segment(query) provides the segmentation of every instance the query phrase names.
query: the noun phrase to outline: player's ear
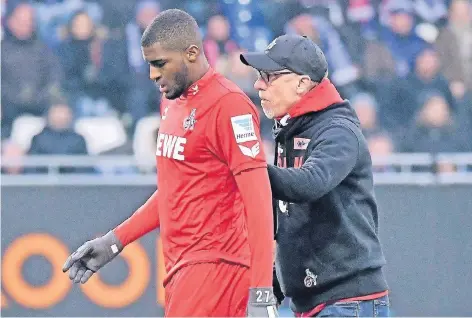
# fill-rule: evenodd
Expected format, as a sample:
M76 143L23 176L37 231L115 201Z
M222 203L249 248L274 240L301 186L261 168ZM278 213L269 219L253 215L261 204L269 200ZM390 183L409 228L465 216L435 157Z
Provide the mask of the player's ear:
M196 45L191 45L186 51L186 56L189 62L195 62L200 54L200 48Z

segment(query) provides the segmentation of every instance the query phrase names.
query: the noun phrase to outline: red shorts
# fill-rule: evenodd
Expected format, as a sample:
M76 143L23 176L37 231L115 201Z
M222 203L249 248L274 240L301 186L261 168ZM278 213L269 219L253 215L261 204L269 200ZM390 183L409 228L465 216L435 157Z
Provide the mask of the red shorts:
M174 274L171 280L165 287L165 317L186 317L193 316L206 317L210 316L225 317L242 317L246 316L246 310L250 285L248 268L240 265L221 262L222 263L205 263L193 264L183 267Z

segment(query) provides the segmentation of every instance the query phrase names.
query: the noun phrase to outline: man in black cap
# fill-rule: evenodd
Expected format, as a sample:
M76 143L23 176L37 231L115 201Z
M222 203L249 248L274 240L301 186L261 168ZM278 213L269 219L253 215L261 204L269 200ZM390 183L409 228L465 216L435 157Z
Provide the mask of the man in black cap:
M267 117L275 119L274 131L276 146L275 165L269 165L268 169L272 190L277 223L276 236L277 242L274 287L279 288L278 299L280 303L286 295L291 299L291 308L299 317L322 316L389 316L388 287L382 270L385 260L378 236L378 212L374 194L371 157L356 114L347 100L343 100L328 78L328 67L324 54L318 46L306 37L291 35L284 35L275 39L264 52L241 54L241 61L257 70L259 77L253 86L258 90L263 110Z

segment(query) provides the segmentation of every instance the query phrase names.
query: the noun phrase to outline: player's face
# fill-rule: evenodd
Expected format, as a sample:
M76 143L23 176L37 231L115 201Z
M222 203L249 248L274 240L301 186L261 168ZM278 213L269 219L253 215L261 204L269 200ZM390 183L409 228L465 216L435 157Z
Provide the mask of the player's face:
M288 113L288 111L299 99L298 89L299 79L300 76L292 72L280 71L281 72L269 73L259 72L259 76L254 85L255 89L258 90L261 101L261 105L266 116L270 119L283 116Z
M161 93L164 94L167 99L175 99L181 96L189 86L189 72L188 67L185 61L186 52L182 52L166 50L158 43L156 43L151 46L142 48L143 56L150 66L150 79L154 81L158 86Z

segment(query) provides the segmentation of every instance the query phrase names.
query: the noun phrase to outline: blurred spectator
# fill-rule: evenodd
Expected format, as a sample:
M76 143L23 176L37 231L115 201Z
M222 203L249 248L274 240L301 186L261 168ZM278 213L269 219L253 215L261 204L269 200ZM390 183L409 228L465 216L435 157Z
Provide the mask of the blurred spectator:
M219 58L223 55L227 55L232 52L237 50L238 46L236 42L230 39L230 25L228 21L225 17L220 15L217 15L210 18L208 22L207 31L203 44L204 51L210 65L214 67L217 63Z
M415 112L421 105L417 99L424 92L433 91L445 97L448 104L452 110L456 110L455 100L449 88L448 82L439 71L440 71L440 62L438 54L434 49L429 48L422 51L417 57L415 65L415 71L408 76L404 85L409 91L409 96L414 99L415 107Z
M450 83L450 87L452 92L457 99L462 99L466 91L472 92L472 4L467 0L453 0L449 10L449 24L441 30L436 44L442 63L442 71Z
M221 2L220 0L183 0L179 1L171 0L160 0L161 4L163 8L177 8L182 9L187 12L195 18L199 26L202 27L206 25L211 16L218 14L220 12Z
M351 103L359 119L363 134L367 138L372 135L379 133L381 129L377 119L377 115L378 107L375 97L368 93L358 93L351 99Z
M84 11L80 11L72 15L67 28L67 38L59 49L59 56L62 62L63 67L66 80L63 85L69 99L69 103L73 108L75 115L79 117L90 115L95 112L94 103L89 100L96 95L96 84L100 59L100 50L94 23L88 14Z
M6 6L6 11L4 15L4 37L1 50L2 56L2 75L1 82L2 88L1 92L2 102L2 129L3 137L9 137L13 120L22 113L30 113L36 115L43 115L51 99L60 95L61 71L59 61L46 46L37 39L35 25L35 10L28 1L8 0Z
M355 64L360 68L362 67L363 57L365 53L365 39L372 38L377 30L375 3L377 1L365 0L355 0L341 1L336 1L339 5L344 15L344 21L342 25L336 25L343 41L346 45L347 49Z
M100 48L101 53L97 87L100 91L100 95L106 99L112 108L122 114L126 113L132 106L127 104L127 96L130 84L129 75L128 50L128 41L126 31L126 26L132 21L135 11L136 1L122 0L101 0L100 3L104 12L102 24L103 36Z
M387 156L392 154L395 150L394 141L391 135L381 127L377 119L378 106L374 96L368 93L359 93L352 98L351 103L359 119L363 133L367 141L370 152L373 157L380 156ZM378 165L374 165L373 168L375 172L382 172L391 171L390 166Z
M374 173L385 172L394 172L395 168L388 164L381 163L377 163L374 159L380 157L380 158L389 156L393 154L395 150L393 141L387 133L382 133L380 132L375 134L370 135L367 139L368 147L371 155L373 159L373 166L372 168Z
M100 21L103 13L99 4L94 2L83 0L48 0L46 1L36 1L35 5L34 5L37 11L38 32L40 37L43 42L55 51L67 35L67 27L72 16L79 11L85 11L94 21L96 23Z
M424 97L424 103L417 115L416 120L412 125L405 138L402 145L402 151L407 152L426 152L430 153L449 152L456 152L471 151L471 141L470 136L466 135L457 121L453 118L451 110L445 98L437 94L429 94Z
M439 26L443 25L447 18L447 0L413 0L415 13L419 21L417 22L421 23L421 22L433 24Z
M137 121L159 109L160 95L156 86L149 80L147 63L142 58L140 39L145 28L162 9L177 7L192 13L201 24L205 52L212 66L241 87L258 106L260 100L253 87L257 75L239 61L239 53L244 49L263 50L271 39L282 32L307 35L324 49L330 68L330 78L340 89L342 96L350 99L360 121L373 155L390 153L398 149L408 151L470 149L472 137L472 3L468 0L259 0L255 1L219 0L46 0L2 0L2 119L2 140L9 137L13 120L23 113L44 116L52 100L65 96L76 117L110 115L109 111L117 110L129 135L134 135ZM54 136L61 135L48 126L36 139L43 149L61 152ZM261 128L265 146L270 148L273 122L261 116ZM108 154L130 154L130 143L112 150ZM438 117L445 122L438 127L431 122L438 122L431 109L439 109ZM14 155L16 146L8 142L3 150ZM424 103L427 95L430 100L445 100L446 109L438 102ZM134 171L125 169L113 173ZM17 168L24 173L29 170Z
M72 110L66 103L56 103L50 107L47 116L47 125L39 134L33 137L28 154L37 155L49 154L60 155L64 155L68 154L73 155L84 155L88 154L84 137L75 132L72 127Z
M130 121L129 130L133 132L137 121L147 115L151 112L155 112L159 109L160 95L159 91L155 84L149 78L149 67L143 58L140 43L141 37L145 29L159 13L161 9L158 2L151 0L144 0L138 2L136 6L135 16L132 22L127 25L126 29L128 53L129 75L128 77L129 85L126 102L128 106L126 110L130 116Z
M114 31L123 30L127 24L132 21L134 14L137 1L121 0L100 0L97 2L101 5L103 12L102 24L111 32L114 33ZM111 37L113 37L117 34L115 34Z
M25 154L25 152L22 147L8 140L2 141L2 160L11 160L16 162L18 164L10 165L2 167L2 174L21 174L24 170L21 164L21 161Z
M448 82L439 72L440 65L437 53L432 48L425 48L418 56L415 63L414 71L405 78L398 79L386 77L378 80L375 84L376 92L378 97L382 102L380 109L381 124L394 135L403 134L403 129L408 128L416 113L424 102L418 98L427 93L432 93L439 94L445 97L449 106L454 110L457 105L449 89Z
M396 74L401 77L405 77L414 67L415 60L418 55L426 46L426 42L417 35L414 30L415 23L412 4L407 1L393 1L389 9L389 25L382 31L381 40L388 49L395 63Z
M302 14L289 21L286 26L286 33L293 33L306 36L319 45L325 53L329 66L330 73L329 77L340 90L342 95L347 98L353 96L357 91L357 85L360 75L358 68L354 65L350 56L336 29L331 24L329 21L322 17L316 17L306 14Z
M379 132L371 135L367 138L368 145L370 152L373 157L379 156L387 156L393 154L395 150L394 143L390 136L386 133Z
M274 37L283 34L285 28L283 23L306 11L306 10L298 1L286 0L259 0L257 2L261 9L265 23L269 29L271 29L274 33Z
M257 92L254 88L254 84L257 79L257 74L252 68L241 63L240 58L240 54L242 51L238 50L230 53L227 58L220 58L218 62L215 67L221 73L226 77L231 80L239 86L251 99L255 100L258 96Z

